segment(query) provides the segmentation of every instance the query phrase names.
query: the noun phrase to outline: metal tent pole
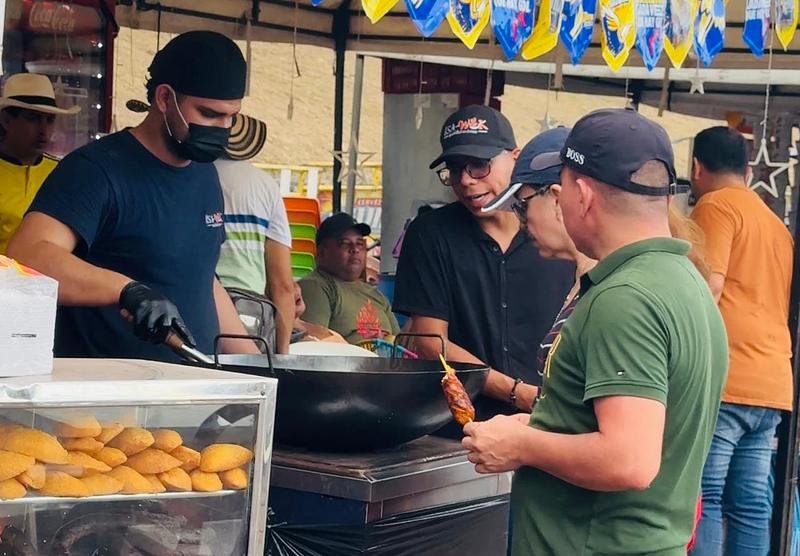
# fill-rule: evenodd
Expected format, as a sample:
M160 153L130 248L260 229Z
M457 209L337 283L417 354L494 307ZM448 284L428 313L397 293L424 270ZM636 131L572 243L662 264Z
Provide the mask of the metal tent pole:
M333 18L333 34L335 46L335 88L334 111L334 128L333 149L336 154L333 160L333 181L332 204L334 213L341 211L341 187L340 178L342 167L341 155L343 139L343 116L345 59L347 40L349 33L349 0L346 0L335 12Z
M790 301L789 327L792 334L793 358L792 362L794 386L793 413L785 413L785 418L777 430L779 443L775 469L775 484L770 555L775 556L787 556L791 555L794 506L794 491L797 486L798 466L798 452L800 448L800 439L797 434L800 427L800 346L800 249L800 226L796 226L793 234L795 242L794 265ZM797 210L797 203L794 204L793 210Z
M355 74L353 92L353 102L351 118L351 133L348 152L347 196L346 209L347 214L353 214L354 203L356 191L356 180L357 174L356 170L358 162L358 152L360 125L361 107L363 84L364 62L364 55L356 55Z

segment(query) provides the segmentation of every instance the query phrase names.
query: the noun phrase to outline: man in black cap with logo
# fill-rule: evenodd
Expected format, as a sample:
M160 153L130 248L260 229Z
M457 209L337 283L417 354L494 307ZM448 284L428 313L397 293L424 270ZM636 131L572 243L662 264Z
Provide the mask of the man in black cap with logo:
M498 414L530 410L537 391L536 355L539 343L549 329L573 280L574 264L542 259L513 213L502 211L486 214L481 209L507 187L519 152L510 123L498 110L485 106L468 106L457 111L445 121L441 134L442 153L432 164L444 185L452 189L458 201L416 218L406 231L397 271L393 310L411 316L411 332L439 335L447 341L447 356L450 360L488 364L491 369L483 394L476 404L478 419L485 419ZM415 342L416 349L425 359L435 359L442 347L438 340L418 338Z
M502 416L464 426L464 446L481 474L517 470L512 487L513 555L636 554L682 555L691 534L702 469L714 430L727 364L727 344L724 324L708 286L687 255L690 244L671 237L668 219L668 196L677 190L672 150L666 131L632 110L607 110L593 112L577 122L560 152L542 153L531 162L535 171L563 164L558 197L566 228L579 251L600 262L582 277L579 300L554 341L545 362L543 388L531 415Z
M223 239L223 199L217 174L212 163L227 146L232 117L239 112L245 88L246 62L235 42L218 33L195 30L176 37L154 56L147 85L149 113L140 126L104 137L77 150L66 157L45 182L9 246L8 255L59 281L59 308L57 318L55 354L62 357L114 357L171 360L177 358L162 344L171 331L184 342L208 354L218 333L245 333L233 304L213 274ZM221 350L258 353L257 347L250 341L222 340Z
M355 344L367 340L391 337L399 333L399 327L388 300L377 288L363 280L366 263L367 252L365 239L371 232L369 225L358 222L347 213L336 213L322 222L316 236L317 251L316 258L316 269L299 281L306 307L302 318L307 322L328 328L338 333L349 342Z

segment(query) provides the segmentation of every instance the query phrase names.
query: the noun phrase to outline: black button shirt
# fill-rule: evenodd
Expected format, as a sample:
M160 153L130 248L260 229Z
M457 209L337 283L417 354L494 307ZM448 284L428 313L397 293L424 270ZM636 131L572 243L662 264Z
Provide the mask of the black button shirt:
M574 280L575 265L569 262L543 260L525 232L518 232L505 254L489 235L484 232L469 211L459 203L453 203L418 217L410 226L405 236L397 270L393 308L398 313L431 317L447 321L449 339L504 374L534 384L541 383L536 368L539 344L552 325ZM477 418L484 419L496 414L515 412L512 405L483 397L476 405Z

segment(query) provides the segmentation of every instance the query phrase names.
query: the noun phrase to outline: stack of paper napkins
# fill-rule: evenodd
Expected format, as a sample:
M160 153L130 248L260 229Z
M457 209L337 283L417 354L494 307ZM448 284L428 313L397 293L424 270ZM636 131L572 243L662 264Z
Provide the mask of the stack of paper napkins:
M54 335L57 299L57 281L21 265L15 261L0 255L0 355L0 377L42 374L52 373Z

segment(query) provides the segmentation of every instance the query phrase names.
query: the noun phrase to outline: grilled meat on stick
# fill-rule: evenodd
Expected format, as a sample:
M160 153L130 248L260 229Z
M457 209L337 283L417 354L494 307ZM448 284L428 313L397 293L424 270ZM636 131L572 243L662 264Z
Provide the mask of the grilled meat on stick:
M439 357L444 369L444 375L441 381L442 386L449 408L455 419L462 426L475 420L475 410L467 393L463 385L457 376L454 369L448 365L444 358L440 353Z

